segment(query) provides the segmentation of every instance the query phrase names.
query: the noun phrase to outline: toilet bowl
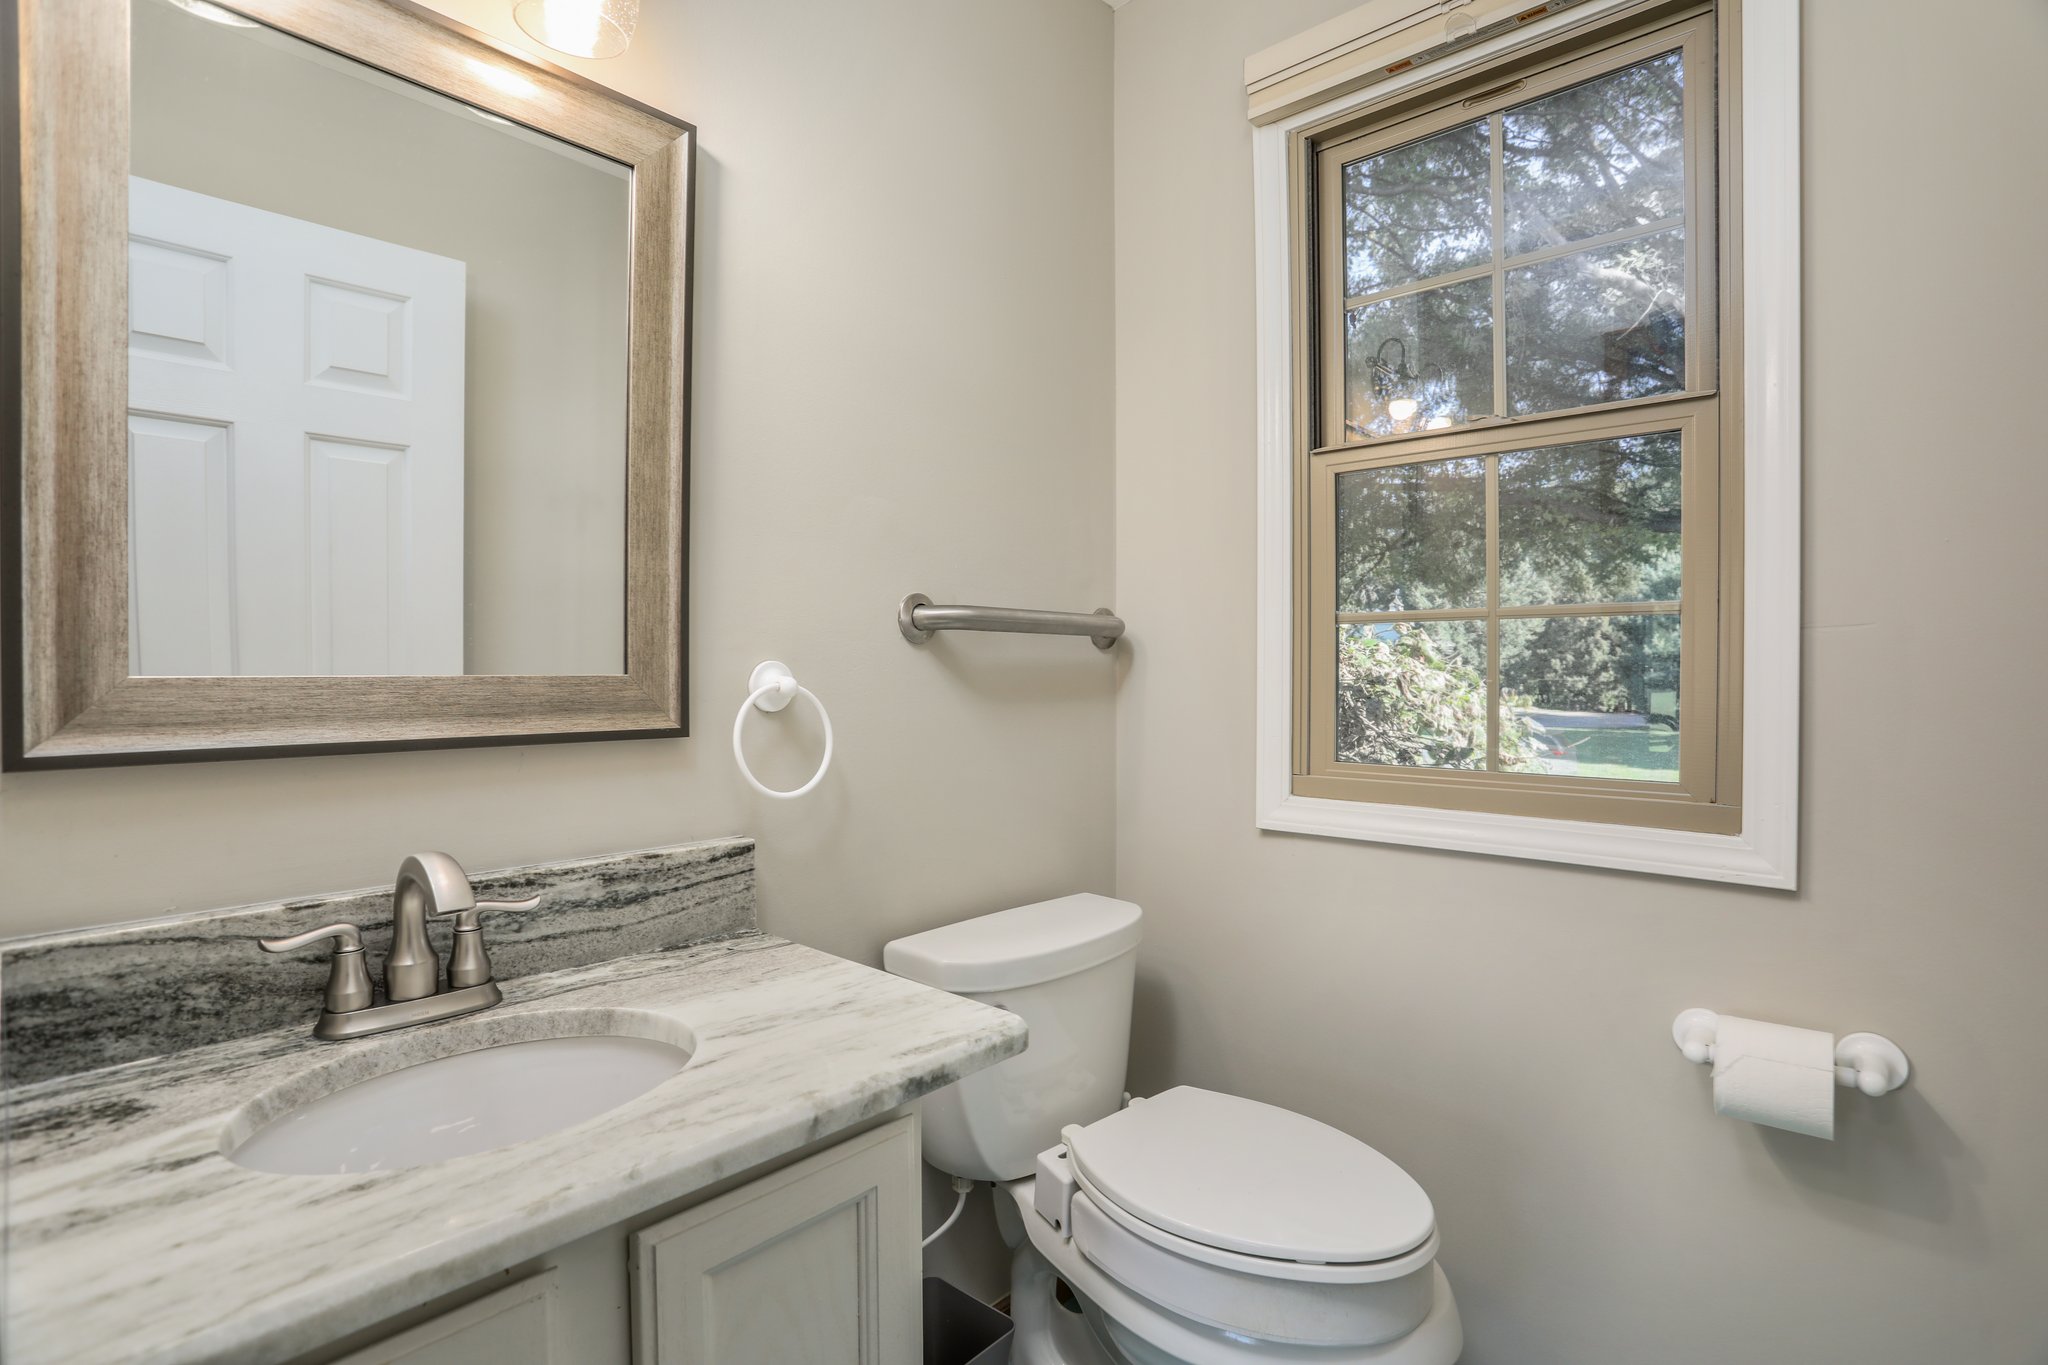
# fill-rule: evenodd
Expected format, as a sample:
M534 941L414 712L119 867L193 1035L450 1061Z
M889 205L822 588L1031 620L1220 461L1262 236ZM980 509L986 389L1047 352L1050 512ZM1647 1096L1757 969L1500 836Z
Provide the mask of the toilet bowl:
M1013 1254L1012 1313L1017 1323L1014 1365L1454 1365L1463 1347L1455 1300L1439 1266L1433 1207L1419 1184L1373 1147L1306 1116L1241 1097L1185 1086L1125 1105L1123 1092L1140 911L1127 902L1085 894L1004 911L894 941L884 948L888 970L1019 1013L1031 1028L1026 1052L928 1097L922 1110L926 1160L944 1172L998 1183L997 1217Z

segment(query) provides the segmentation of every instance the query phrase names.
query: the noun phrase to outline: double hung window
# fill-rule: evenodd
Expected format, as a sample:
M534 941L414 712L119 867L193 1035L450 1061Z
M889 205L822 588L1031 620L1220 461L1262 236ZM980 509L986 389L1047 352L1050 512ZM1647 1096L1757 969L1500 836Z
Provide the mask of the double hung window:
M1735 366L1723 343L1734 298L1714 12L1671 9L1494 67L1317 136L1299 213L1303 247L1299 406L1293 791L1302 795L1720 832L1739 829L1741 466Z

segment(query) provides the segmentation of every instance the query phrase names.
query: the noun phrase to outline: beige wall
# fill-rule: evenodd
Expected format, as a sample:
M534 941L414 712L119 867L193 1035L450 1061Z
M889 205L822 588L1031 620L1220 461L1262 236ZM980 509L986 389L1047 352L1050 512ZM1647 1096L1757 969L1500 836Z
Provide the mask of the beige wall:
M615 61L569 64L699 125L689 623L690 738L0 776L0 934L119 920L388 880L407 851L441 847L473 867L551 859L723 834L756 835L764 928L869 963L888 938L965 915L1112 883L1113 666L1083 641L956 635L913 650L894 624L901 596L1087 609L1112 602L1110 12L1099 0L780 0L647 0L635 47ZM806 800L769 802L743 787L728 736L750 669L781 658L830 706L838 743L834 774ZM749 721L749 746L763 780L788 787L808 776L819 733L802 707ZM1001 1270L984 1202L945 1247L939 1265L993 1297ZM516 41L505 0L443 0L454 17Z
M695 738L5 775L0 781L0 933L52 929L386 881L409 850L442 847L474 867L564 857L722 834L757 835L765 928L871 963L887 938L963 915L1112 882L1112 665L1082 641L957 635L914 650L896 632L896 602L913 589L946 599L1089 608L1111 601L1110 11L1097 0L863 1L649 0L631 53L582 69L700 125L688 715ZM747 792L732 763L728 733L753 665L783 658L831 709L839 747L833 775L807 800L773 803ZM749 722L750 747L764 780L789 786L816 762L818 732L801 708ZM504 0L448 0L447 11L501 35L515 34Z
M1254 443L1249 143L1240 77L1242 57L1350 7L1356 0L1132 0L1116 17L1118 608L1133 624L1130 673L1119 694L1118 891L1147 907L1134 1084L1205 1083L1297 1108L1365 1137L1417 1175L1435 1199L1470 1339L1466 1365L2039 1365L2048 1360L2047 1094L2031 1041L2048 1029L2048 928L2038 871L2048 725L2033 692L2048 667L2040 630L2048 456L2036 404L2048 275L2041 258L2048 12L2035 0L1977 0L1963 51L1930 60L1923 5L1809 0L1806 23L1806 660L1803 890L1789 895L1254 831L1252 803ZM1703 1073L1675 1055L1669 1019L1687 1005L1896 1037L1917 1068L1910 1087L1880 1103L1846 1098L1833 1145L1713 1118Z
M152 1L133 7L131 169L142 177L462 261L466 268L464 547L465 672L475 674L594 674L623 672L626 358L630 183L618 169L358 75L311 46L219 25Z
M1252 400L1249 162L1241 57L1349 6L1351 0L1132 0L1115 18L1115 279L1111 281L1110 11L1097 0L803 2L649 0L635 49L590 71L701 125L690 739L0 777L0 929L37 930L380 881L421 844L484 866L735 832L759 835L766 927L868 962L890 935L1059 891L1115 888L1149 909L1133 1083L1202 1082L1296 1107L1361 1134L1414 1171L1436 1198L1471 1337L1468 1365L1924 1365L2042 1365L2048 1206L2039 1157L2048 1108L2027 1040L2048 1024L2037 980L2048 931L2031 865L2043 805L2038 586L2048 467L2031 408L2048 283L2032 239L2048 212L2035 162L2048 122L2034 97L2048 22L2033 0L1982 0L1965 79L1927 58L1904 0L1808 0L1808 695L1804 890L1795 896L1260 833L1251 828ZM1849 1099L1833 1146L1718 1121L1664 1031L1684 1004L1895 1035L1915 1057L1914 1084L1880 1104ZM817 796L783 805L744 792L723 737L749 667L781 656L834 708L840 766ZM964 636L912 651L893 633L894 602L912 588L959 599L1118 608L1134 625L1115 721L1105 662L1079 643ZM801 777L816 733L787 713L751 731L769 781ZM509 35L501 0L446 0L458 17Z

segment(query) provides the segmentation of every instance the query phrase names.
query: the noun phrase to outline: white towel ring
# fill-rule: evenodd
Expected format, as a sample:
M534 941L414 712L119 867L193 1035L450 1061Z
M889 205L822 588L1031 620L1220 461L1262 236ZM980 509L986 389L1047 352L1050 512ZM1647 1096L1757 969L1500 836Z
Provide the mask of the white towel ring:
M765 661L755 668L749 678L750 693L738 711L733 729L733 753L739 770L750 786L763 795L778 799L793 799L806 795L816 787L829 769L833 752L833 732L828 713L814 693L798 684L789 669L779 661ZM801 786L788 790L778 790L764 785L752 772L745 758L742 746L743 727L750 707L766 712L781 711L798 695L807 699L817 711L824 730L824 754L817 772Z

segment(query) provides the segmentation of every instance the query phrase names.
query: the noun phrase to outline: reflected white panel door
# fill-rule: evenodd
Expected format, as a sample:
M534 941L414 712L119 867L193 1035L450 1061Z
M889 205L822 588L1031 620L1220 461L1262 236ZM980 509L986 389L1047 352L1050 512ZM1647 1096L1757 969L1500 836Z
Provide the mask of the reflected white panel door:
M463 672L464 263L139 178L130 178L131 667L138 674L348 675Z

